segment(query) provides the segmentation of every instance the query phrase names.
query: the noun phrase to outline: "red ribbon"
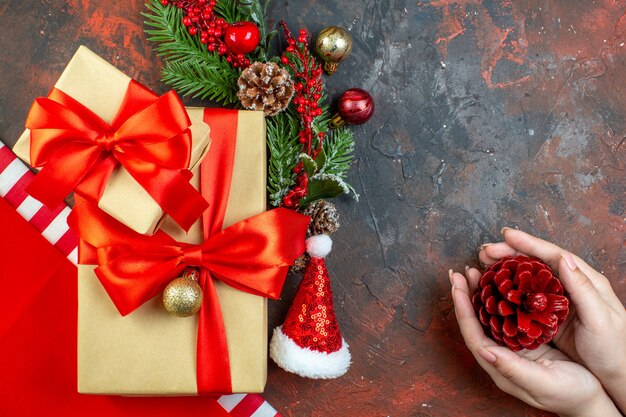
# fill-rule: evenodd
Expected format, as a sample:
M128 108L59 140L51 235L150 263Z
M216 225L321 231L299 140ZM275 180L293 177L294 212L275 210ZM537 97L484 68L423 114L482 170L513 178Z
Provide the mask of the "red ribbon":
M57 207L72 190L92 202L98 201L102 195L109 177L117 166L121 165L184 230L188 230L209 205L189 183L190 173L188 169L191 152L190 120L179 98L173 91L159 97L132 79L117 114L109 124L70 96L54 87L47 98L38 98L34 103L27 118L26 127L30 129L31 143L30 155L32 166L42 168L26 191L49 207Z
M95 248L95 252L87 245L81 245L80 263L95 263L94 254L99 265L95 271L105 289L122 315L128 314L162 291L168 283L188 266L201 267L200 284L203 290L203 303L200 311L197 345L197 385L199 393L232 393L232 387L228 349L223 319L213 280L218 279L235 288L249 293L275 298L279 296L289 267L304 251L304 241L309 218L287 209L275 209L244 220L222 230L222 226L228 200L235 152L237 111L206 109L205 118L212 128L212 146L201 166L201 186L203 194L213 202L203 217L205 241L198 245L177 242L160 230L153 236L143 236L127 228L83 199L78 198L69 220L71 225L87 243Z

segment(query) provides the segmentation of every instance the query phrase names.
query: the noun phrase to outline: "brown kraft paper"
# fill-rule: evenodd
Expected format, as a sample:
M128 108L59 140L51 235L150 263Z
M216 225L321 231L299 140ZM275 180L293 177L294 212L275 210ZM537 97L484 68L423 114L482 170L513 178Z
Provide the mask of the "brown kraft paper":
M84 46L80 46L54 86L72 97L91 110L105 121L110 122L116 114L125 95L130 78ZM122 223L141 234L154 235L165 213L152 198L130 175L124 168L118 167L110 177L104 192L98 204L101 209ZM203 120L203 108L186 107L187 111L192 124L190 128L192 133L192 151L190 168L194 168L206 154L210 141L210 128ZM14 153L24 161L30 164L30 131L25 129L13 149Z
M94 274L92 265L79 265L78 270L78 389L80 393L135 395L197 395L196 378L196 364L197 316L181 318L171 316L164 309L160 294L126 317L121 316ZM233 393L263 392L267 374L267 299L236 290L217 280L215 282L226 329L231 369ZM266 210L266 154L264 117L261 112L239 111L237 142L231 189L224 223L225 227ZM161 228L176 240L199 244L203 239L201 220L194 224L187 235L167 216ZM191 183L198 188L198 167Z

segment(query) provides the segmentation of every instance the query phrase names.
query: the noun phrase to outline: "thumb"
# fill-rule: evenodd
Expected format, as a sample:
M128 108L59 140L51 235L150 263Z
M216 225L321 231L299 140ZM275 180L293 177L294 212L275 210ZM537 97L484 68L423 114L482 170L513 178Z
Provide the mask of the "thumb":
M480 356L492 365L498 372L503 377L518 386L528 391L532 389L533 385L540 381L545 370L541 366L534 362L522 357L506 348L498 346L479 347L478 352Z
M582 323L586 326L598 321L598 318L602 316L602 311L605 309L606 305L593 283L578 267L571 253L565 252L559 261L559 277L565 289L568 293Z

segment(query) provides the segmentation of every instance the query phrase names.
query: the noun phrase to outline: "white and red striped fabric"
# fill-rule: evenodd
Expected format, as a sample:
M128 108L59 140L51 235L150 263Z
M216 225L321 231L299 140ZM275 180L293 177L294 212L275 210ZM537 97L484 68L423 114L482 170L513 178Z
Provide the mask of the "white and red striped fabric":
M78 237L67 225L67 218L71 210L66 206L61 206L54 210L50 210L25 192L26 187L35 175L7 146L0 142L0 197L5 199L8 203L66 257L75 264L77 263L77 255ZM234 394L232 395L224 395L218 398L218 402L232 417L282 417L260 394Z
M35 175L27 167L10 149L0 142L0 197L4 198L23 217L41 233L45 238L74 263L77 263L77 236L68 228L66 220L70 212L69 208L62 205L54 210L50 210L37 200L29 196L24 190Z

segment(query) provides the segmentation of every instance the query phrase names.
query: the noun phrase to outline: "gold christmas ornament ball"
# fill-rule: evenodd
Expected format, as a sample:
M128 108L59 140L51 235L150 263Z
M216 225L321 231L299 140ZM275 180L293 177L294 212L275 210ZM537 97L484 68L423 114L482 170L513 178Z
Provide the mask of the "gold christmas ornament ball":
M331 26L322 30L317 37L316 42L316 51L319 56L324 62L324 68L329 75L332 75L337 69L339 62L349 55L352 49L353 42L350 33L346 30L337 26Z
M188 317L197 313L201 306L203 297L202 290L198 283L189 277L180 277L171 281L167 286L163 292L163 303L166 310L171 314L178 317Z

